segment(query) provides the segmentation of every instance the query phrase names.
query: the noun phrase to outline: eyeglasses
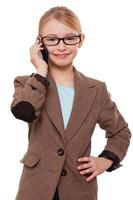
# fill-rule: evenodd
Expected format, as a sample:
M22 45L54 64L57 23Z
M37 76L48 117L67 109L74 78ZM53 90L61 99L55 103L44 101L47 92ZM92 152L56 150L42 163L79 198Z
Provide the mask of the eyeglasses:
M42 37L41 35L42 42L45 44L43 45L53 46L58 45L61 40L65 43L64 44L68 45L72 45L79 44L81 41L81 34L77 35L75 35L63 37L59 38L59 37L52 36L48 36Z

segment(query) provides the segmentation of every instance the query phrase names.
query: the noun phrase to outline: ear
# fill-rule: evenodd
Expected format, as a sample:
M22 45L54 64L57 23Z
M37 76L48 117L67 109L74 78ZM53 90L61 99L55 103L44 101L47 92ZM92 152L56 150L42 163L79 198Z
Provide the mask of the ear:
M36 40L39 40L40 43L41 40L41 35L38 34Z
M82 45L84 41L85 37L85 35L83 34L81 34L81 42L80 42L78 47L79 49Z

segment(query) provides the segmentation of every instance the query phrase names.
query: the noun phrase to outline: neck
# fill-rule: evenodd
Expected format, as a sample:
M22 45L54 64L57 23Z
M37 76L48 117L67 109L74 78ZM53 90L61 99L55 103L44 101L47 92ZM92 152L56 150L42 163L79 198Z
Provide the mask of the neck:
M68 86L73 86L74 84L74 77L73 70L73 66L74 65L70 64L66 66L60 66L50 65L49 69L50 73L54 79L56 83L62 84Z

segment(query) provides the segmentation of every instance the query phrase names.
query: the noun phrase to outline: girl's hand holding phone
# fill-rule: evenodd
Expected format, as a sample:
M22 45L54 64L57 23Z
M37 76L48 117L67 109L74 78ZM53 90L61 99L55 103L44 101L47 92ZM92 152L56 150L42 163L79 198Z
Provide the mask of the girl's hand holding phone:
M37 71L37 73L43 76L46 76L48 71L48 65L44 60L40 51L41 50L45 49L44 48L43 46L42 48L42 41L41 43L39 38L37 38L35 43L30 47L30 58L31 62L35 67Z

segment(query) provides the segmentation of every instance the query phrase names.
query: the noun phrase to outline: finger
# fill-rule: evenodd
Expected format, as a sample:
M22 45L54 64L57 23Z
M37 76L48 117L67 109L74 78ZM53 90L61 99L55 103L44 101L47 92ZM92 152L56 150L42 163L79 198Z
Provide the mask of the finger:
M77 167L79 170L92 167L92 164L91 163L87 163L87 164L80 165Z
M45 48L41 45L38 45L33 49L37 50L43 48Z
M87 155L87 157L83 157L78 159L78 162L81 162L88 161L89 163L90 159Z
M44 48L41 47L33 50L32 48L30 51L31 54L33 55L37 55L40 51L44 49Z
M83 174L93 173L94 171L94 169L92 168L91 168L84 170L80 171L80 174L85 175Z
M34 52L35 50L35 52L39 50L44 49L44 47L40 44L35 44L37 45L33 45L30 49L32 49L30 50Z
M90 175L86 180L88 182L95 178L96 176L96 174L94 173Z
M35 54L41 53L40 52L42 49L43 51L43 48L39 48L35 50L34 53Z
M40 47L39 50L43 50L44 48L45 47Z

